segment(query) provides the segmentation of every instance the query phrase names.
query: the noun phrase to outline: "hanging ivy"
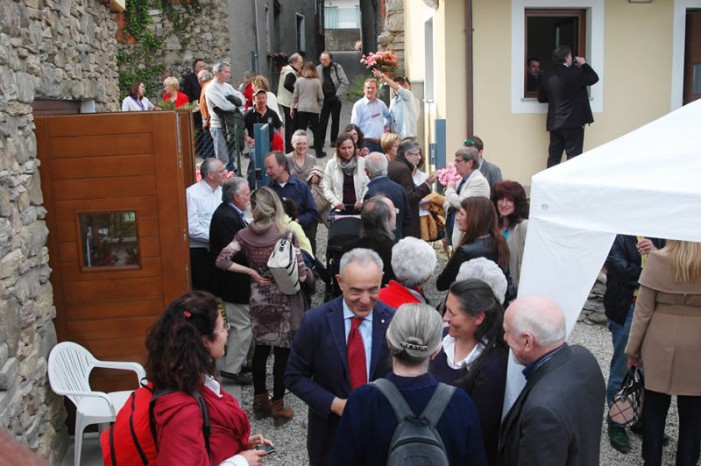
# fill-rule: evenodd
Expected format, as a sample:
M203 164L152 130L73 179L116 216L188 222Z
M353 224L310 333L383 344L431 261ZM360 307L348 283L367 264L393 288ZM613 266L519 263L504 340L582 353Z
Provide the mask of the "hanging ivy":
M163 54L164 45L167 38L174 35L178 38L182 50L186 49L190 43L189 30L194 21L206 14L206 6L199 0L126 0L123 25L119 38L120 42L117 59L119 70L119 85L121 98L127 97L131 84L138 81L145 84L147 95L152 96L160 95L162 76L166 69ZM152 25L150 10L161 10L166 20L163 29L156 34Z

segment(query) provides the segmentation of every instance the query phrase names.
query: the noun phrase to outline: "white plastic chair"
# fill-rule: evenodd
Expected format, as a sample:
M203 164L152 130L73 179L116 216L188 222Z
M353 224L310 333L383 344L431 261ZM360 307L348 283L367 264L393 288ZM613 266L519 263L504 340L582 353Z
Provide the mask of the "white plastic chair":
M114 421L117 413L125 403L132 391L123 391L106 393L91 390L89 383L89 374L94 367L135 371L138 381L145 377L144 367L135 362L118 362L97 360L87 349L73 342L60 342L52 349L48 361L48 376L51 388L57 394L66 396L76 405L75 445L74 462L75 466L79 466L80 462L83 434L84 429L88 426L94 424L107 424Z

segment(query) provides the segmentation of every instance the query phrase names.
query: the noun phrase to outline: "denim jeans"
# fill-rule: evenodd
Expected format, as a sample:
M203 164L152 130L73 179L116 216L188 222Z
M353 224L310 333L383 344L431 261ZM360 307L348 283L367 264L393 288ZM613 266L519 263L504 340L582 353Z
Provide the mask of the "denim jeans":
M613 348L613 353L610 365L610 372L608 381L606 394L607 404L610 407L612 400L616 393L620 390L623 379L628 371L627 362L627 356L624 351L628 340L634 313L635 304L631 304L623 326L611 320L608 320L608 327L611 332Z
M225 165L228 171L233 171L236 169L234 160L230 152L226 142L226 137L223 128L210 128L210 133L213 139L215 156Z

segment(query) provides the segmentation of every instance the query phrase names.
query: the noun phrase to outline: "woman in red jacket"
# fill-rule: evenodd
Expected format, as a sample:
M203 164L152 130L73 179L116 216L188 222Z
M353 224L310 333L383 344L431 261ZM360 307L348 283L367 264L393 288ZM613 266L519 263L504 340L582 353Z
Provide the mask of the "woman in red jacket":
M189 103L188 96L179 90L180 86L178 79L174 77L169 77L164 80L164 87L163 102L165 105L168 101L173 102L175 109L179 108Z
M157 460L159 464L196 465L200 466L241 464L244 459L250 466L261 465L265 452L255 448L262 444L272 445L270 441L259 435L250 436L250 424L246 414L239 405L236 399L224 390L215 377L215 360L223 356L229 327L224 321L216 299L209 292L191 291L173 301L149 331L146 342L148 351L147 374L156 391L167 389L176 391L158 397L153 411L159 448ZM207 448L203 431L202 412L197 401L192 395L196 390L200 393L205 402L210 420L211 431Z

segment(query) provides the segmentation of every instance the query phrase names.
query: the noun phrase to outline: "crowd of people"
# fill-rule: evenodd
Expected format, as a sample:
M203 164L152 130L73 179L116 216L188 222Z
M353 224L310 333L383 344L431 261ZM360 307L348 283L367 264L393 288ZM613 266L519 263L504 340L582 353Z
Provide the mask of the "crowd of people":
M436 174L427 172L421 146L416 139L417 106L407 79L376 74L364 83L364 97L354 103L350 125L339 132L340 97L349 83L342 68L324 51L317 66L294 53L282 71L277 95L271 93L266 78L249 75L240 92L229 85L231 67L218 62L209 73L201 60L194 62L195 78L202 88L193 92L206 107L201 124L213 137L214 154L200 164L201 181L186 189L192 272L194 290L173 302L148 336L149 376L157 387L202 392L222 436L204 450L201 432L180 422L187 416L197 417L192 397L172 394L157 403L156 430L165 443L163 458L175 458L187 444L193 447L186 457L208 455L211 464L259 464L266 454L254 447L272 443L262 436L250 436L250 425L238 402L221 389L218 379L254 385L253 414L286 423L296 414L284 401L288 389L309 405L307 443L310 465L387 464L398 424L392 403L373 380L388 379L417 417L444 384L455 387L434 426L450 464L506 465L529 464L598 465L604 403L610 403L629 365L647 366L642 427L645 465L660 464L669 395L679 395L680 429L677 465L693 465L698 461L701 430L698 371L694 370L695 333L701 300L701 248L699 244L620 236L605 264L609 279L605 302L615 350L607 389L595 357L584 347L567 345L564 314L548 296L517 296L530 209L525 188L515 181L503 180L501 169L484 158L485 141L471 134L453 154L458 180L448 182L440 197L442 235L449 257L444 269L438 271L436 250L421 233L427 195L433 197ZM265 156L264 169L270 179L267 187L226 172L237 168L227 142L230 132L227 113L239 112L245 141L254 145L253 123L271 123L272 151ZM335 276L322 280L316 230L336 216L358 216L360 233L344 246ZM292 243L300 288L293 295L283 292L267 265L273 249L285 237ZM515 361L525 366L526 387L502 419L509 349ZM312 309L311 297L321 282L336 281L340 295ZM123 105L125 110L149 110L142 83L136 83ZM630 450L625 426L608 424L610 443L621 452ZM422 287L436 274L436 289L447 292L443 301L430 303ZM164 101L183 102L176 83L166 79ZM329 116L333 120L330 135L333 157L321 165ZM378 81L390 86L393 102L389 107L377 97ZM272 392L266 383L268 358L273 354ZM312 133L314 151L311 155L308 128ZM189 344L175 342L187 336Z

